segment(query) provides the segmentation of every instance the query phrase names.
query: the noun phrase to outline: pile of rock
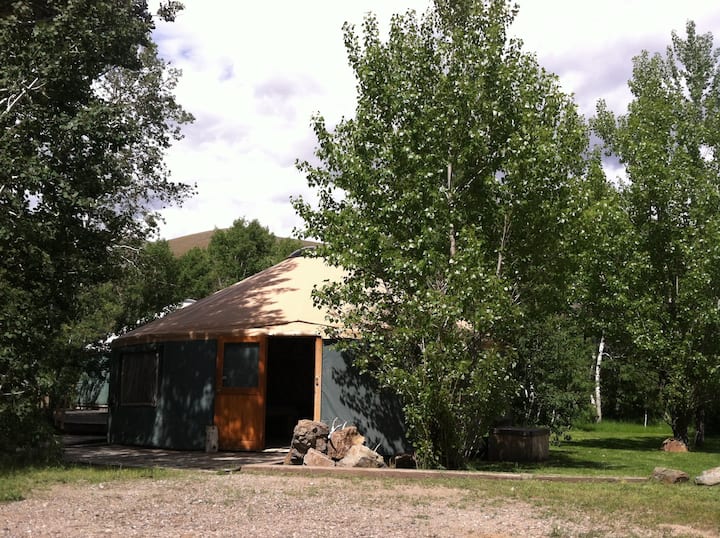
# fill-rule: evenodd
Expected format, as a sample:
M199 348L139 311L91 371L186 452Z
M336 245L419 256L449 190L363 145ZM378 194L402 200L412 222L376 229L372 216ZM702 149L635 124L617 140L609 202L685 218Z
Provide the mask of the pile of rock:
M386 467L383 457L375 451L364 445L365 439L358 431L355 426L348 426L331 431L326 423L303 419L298 422L294 429L290 450L285 459L284 463L288 465L301 465L331 467L335 466L344 467L353 467L376 468Z

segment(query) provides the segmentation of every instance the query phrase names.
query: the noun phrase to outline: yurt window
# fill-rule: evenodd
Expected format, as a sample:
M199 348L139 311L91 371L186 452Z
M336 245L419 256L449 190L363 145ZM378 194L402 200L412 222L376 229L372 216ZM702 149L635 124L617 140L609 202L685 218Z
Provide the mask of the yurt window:
M222 386L229 388L253 388L258 387L259 381L259 360L260 356L258 343L239 342L241 343L226 343L224 347Z
M120 396L122 405L148 405L155 406L157 402L158 372L159 366L159 353L154 351L122 353L121 361Z

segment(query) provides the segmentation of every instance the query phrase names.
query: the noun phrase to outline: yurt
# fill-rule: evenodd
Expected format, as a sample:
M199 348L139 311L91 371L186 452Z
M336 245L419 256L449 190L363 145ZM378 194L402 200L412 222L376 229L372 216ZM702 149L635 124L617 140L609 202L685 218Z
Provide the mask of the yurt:
M393 396L378 389L372 379L354 369L351 359L337 349L336 342L328 338L327 314L313 304L312 288L343 278L343 270L327 265L321 258L303 256L302 250L278 264L117 338L113 343L110 378L108 437L111 443L177 449L205 449L207 431L217 432L219 450L255 450L289 444L294 425L301 418L356 425L366 438L366 443L387 456L408 450L400 408Z

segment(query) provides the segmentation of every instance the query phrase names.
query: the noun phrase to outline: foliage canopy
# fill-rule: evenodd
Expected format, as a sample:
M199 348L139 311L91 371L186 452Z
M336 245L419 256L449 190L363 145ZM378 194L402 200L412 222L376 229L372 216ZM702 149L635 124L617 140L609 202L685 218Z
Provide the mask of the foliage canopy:
M323 290L317 299L335 309L338 317L362 338L344 343L356 349L360 364L401 396L411 437L423 465L459 467L478 450L492 419L505 408L512 346L509 336L527 314L562 310L570 264L565 244L574 209L575 185L583 179L587 133L571 98L560 90L557 79L539 67L534 57L522 52L520 42L506 36L516 10L505 1L437 1L422 18L412 12L392 17L388 39L383 42L375 16L365 18L361 38L350 25L345 25L345 47L358 84L356 117L343 120L331 131L320 115L313 119L319 165L305 162L298 165L320 198L316 208L298 199L295 206L305 222L305 234L323 241L319 254L351 271L345 283Z
M628 345L630 355L658 377L661 401L676 438L688 441L688 425L699 414L698 426L702 429L702 412L716 397L720 376L720 167L717 157L720 153L720 51L714 48L712 34L697 34L694 22L688 22L685 40L675 32L665 55L642 53L634 59L633 77L629 83L633 98L625 115L616 118L601 101L594 126L609 151L618 156L625 166L629 182L621 190L618 243L623 244L625 260L606 275L622 287L616 295L608 295L609 305L623 313L616 328L616 337Z
M173 91L178 74L158 58L151 37L154 22L143 0L60 0L55 2L20 0L0 9L0 289L3 297L0 312L0 431L7 432L5 420L15 421L37 408L41 394L48 394L55 384L54 363L62 360L62 325L75 316L83 289L105 280L124 263L125 254L137 248L156 227L156 208L181 201L192 191L188 186L171 182L163 162L164 151L180 134L180 126L192 119L175 101ZM173 2L165 11L172 15L180 6Z

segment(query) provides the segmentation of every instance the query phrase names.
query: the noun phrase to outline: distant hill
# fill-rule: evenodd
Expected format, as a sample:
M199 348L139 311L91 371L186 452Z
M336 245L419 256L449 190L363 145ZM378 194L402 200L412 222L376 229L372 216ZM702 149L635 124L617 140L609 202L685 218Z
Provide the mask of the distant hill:
M211 230L187 235L168 240L168 244L171 251L176 258L181 256L194 247L198 247L203 249L208 247L211 238L218 229ZM319 242L301 240L304 246L315 246L319 245Z
M192 234L168 240L168 244L171 251L176 258L181 256L194 247L205 248L208 246L211 238L215 233L216 229L207 231Z

